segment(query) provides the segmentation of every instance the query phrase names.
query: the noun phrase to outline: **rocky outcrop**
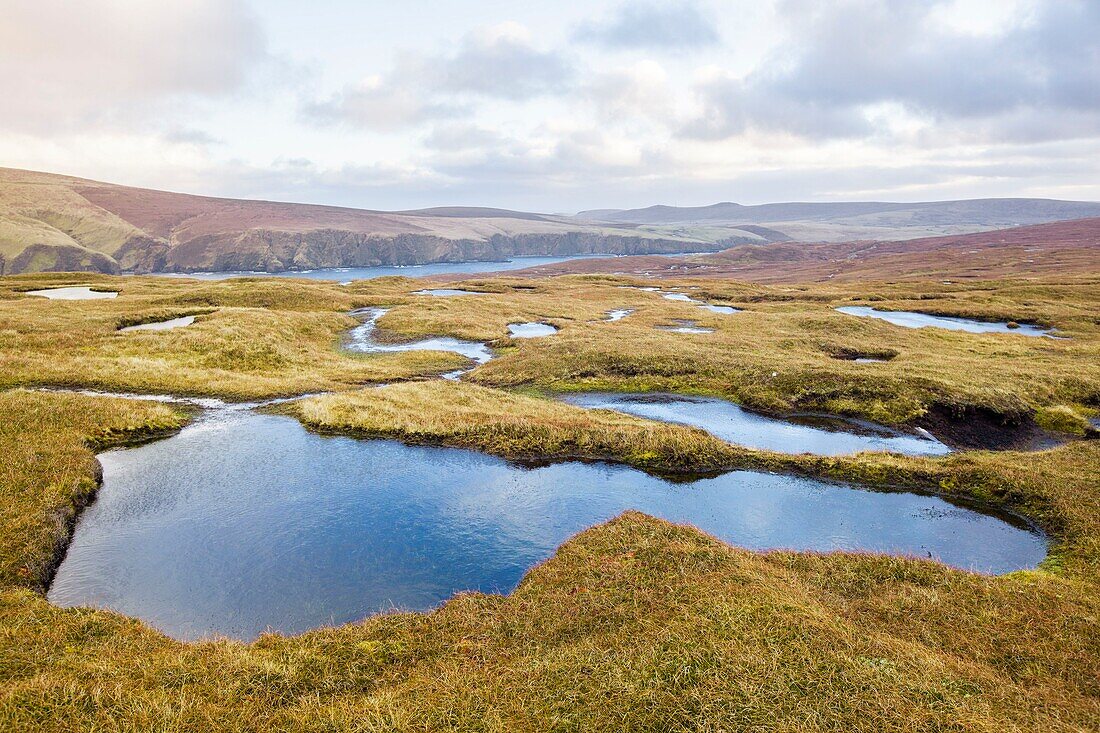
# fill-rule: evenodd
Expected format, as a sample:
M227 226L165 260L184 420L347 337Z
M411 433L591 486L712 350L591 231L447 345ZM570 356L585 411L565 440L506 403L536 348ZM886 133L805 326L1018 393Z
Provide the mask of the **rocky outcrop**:
M95 272L111 274L118 274L121 270L118 263L110 256L73 245L60 245L32 244L23 249L19 254L3 265L0 275L6 275L30 272Z

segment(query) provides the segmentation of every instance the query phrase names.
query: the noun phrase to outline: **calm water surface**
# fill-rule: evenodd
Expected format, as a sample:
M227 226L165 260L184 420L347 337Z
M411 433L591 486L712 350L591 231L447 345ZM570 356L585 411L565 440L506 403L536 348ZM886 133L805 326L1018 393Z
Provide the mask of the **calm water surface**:
M462 289L446 288L439 288L435 289L425 289L412 292L415 295L427 295L439 297L461 296L470 295L484 295L487 293Z
M572 463L529 469L471 451L317 436L291 418L229 408L210 413L174 437L135 448L100 454L105 479L98 499L80 518L70 549L48 594L60 606L91 605L138 616L175 637L189 639L218 634L249 639L269 628L289 633L358 619L390 608L429 609L461 590L510 591L531 566L547 558L569 536L631 508L698 527L736 545L754 549L865 550L935 557L953 565L996 574L1035 566L1045 556L1044 538L1001 520L952 505L938 498L902 493L876 493L800 478L743 471L677 485L619 465Z
M25 291L24 295L43 297L53 300L84 300L109 299L117 297L118 292L93 290L89 287L59 287L48 289Z
M170 330L176 328L188 326L194 323L196 316L187 316L158 322L145 323L119 329L119 332L150 331L157 331Z
M442 274L486 273L507 271L582 259L614 257L607 254L590 255L517 257L502 261L452 262L402 266L394 265L353 268L331 268L273 273L245 271L183 273L152 273L157 275L169 277L183 277L212 280L217 280L238 277L284 277L339 281L343 282L387 276L420 277Z
M665 394L580 393L561 396L562 401L587 408L608 409L661 421L698 427L725 441L748 447L788 453L811 453L821 455L837 455L852 454L862 451L891 451L914 455L942 455L950 452L950 448L934 438L901 434L881 426L817 417L802 418L801 421L773 418L747 411L736 404L723 399Z
M909 328L935 327L953 330L959 330L974 333L1007 333L1035 337L1049 335L1049 330L1034 325L1020 324L1018 328L1009 328L1006 322L986 322L963 318L930 315L916 312L896 311L884 311L864 306L846 306L835 309L840 312L855 316L877 318L893 324Z
M550 324L535 322L529 322L525 323L518 323L508 324L509 335L514 338L534 338L552 335L557 333L558 329L554 326Z
M692 320L677 319L673 319L674 326L657 326L657 330L661 330L687 334L709 334L714 332L714 329L699 326L697 322Z
M376 353L421 350L450 351L466 356L478 364L483 364L495 357L492 351L485 343L457 339L452 337L432 337L415 341L396 343L383 343L376 339L377 322L389 309L374 307L352 313L362 319L362 323L350 331L346 348L351 351L366 353Z

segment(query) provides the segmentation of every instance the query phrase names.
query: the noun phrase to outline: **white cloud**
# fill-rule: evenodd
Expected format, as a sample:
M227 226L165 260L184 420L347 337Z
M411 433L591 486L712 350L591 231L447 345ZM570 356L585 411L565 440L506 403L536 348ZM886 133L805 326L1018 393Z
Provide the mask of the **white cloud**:
M1100 3L1083 0L777 0L671 3L589 0L550 6L512 4L505 22L496 3L357 3L345 0L310 8L251 0L138 1L0 0L0 163L148 186L215 194L304 200L379 208L464 203L547 210L728 200L1060 194L1100 198Z
M389 72L346 87L338 94L325 101L308 104L305 109L308 118L324 123L339 122L377 131L392 131L431 120L458 116L469 111L471 99L484 98L512 101L521 101L566 90L573 76L573 68L561 53L538 50L532 43L529 31L520 24L509 22L474 30L465 35L454 52L431 55L403 53Z
M5 101L0 111L0 128L46 134L104 126L130 126L164 112L168 104L186 97L224 97L241 88L251 72L266 56L264 37L256 19L241 1L195 0L191 2L148 2L144 0L83 0L69 3L52 0L0 0L0 97Z

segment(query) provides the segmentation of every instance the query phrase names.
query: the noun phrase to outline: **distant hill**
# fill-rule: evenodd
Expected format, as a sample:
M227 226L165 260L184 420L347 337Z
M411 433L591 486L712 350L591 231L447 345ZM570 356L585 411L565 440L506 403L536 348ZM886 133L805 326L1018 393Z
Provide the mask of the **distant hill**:
M894 240L949 234L955 234L1100 216L1100 203L1037 199L1004 198L912 203L879 202L779 203L748 206L727 202L701 207L653 206L641 209L584 211L575 216L578 220L640 225L651 231L675 230L687 233L700 226L711 229L722 226L738 228L747 225L761 225L799 241L845 241L861 239Z
M752 244L737 245L719 253L672 257L640 256L589 260L540 266L508 273L515 276L547 276L583 272L677 278L728 278L745 281L793 283L922 279L980 280L1015 277L1100 276L1100 218L1086 218L966 234L905 240L822 243L776 243L765 246Z
M0 168L0 274L45 271L137 272L251 270L272 272L312 268L503 259L511 256L596 253L631 254L718 250L731 242L652 232L630 225L584 223L571 218L494 209L453 207L401 212L387 212L301 204L216 198L121 186L67 176ZM768 241L761 235L745 233L739 241Z
M974 232L1021 224L1100 216L1100 204L1030 199L997 199L909 204L889 203L787 203L746 206L730 203L691 208L656 206L645 209L589 211L575 217L476 207L446 207L394 212L253 200L227 199L121 186L62 175L0 168L0 275L36 271L162 272L249 270L271 272L328 267L418 264L453 261L494 261L522 255L622 254L631 255L717 251L738 245L800 246L783 243L815 241L902 240L925 236Z

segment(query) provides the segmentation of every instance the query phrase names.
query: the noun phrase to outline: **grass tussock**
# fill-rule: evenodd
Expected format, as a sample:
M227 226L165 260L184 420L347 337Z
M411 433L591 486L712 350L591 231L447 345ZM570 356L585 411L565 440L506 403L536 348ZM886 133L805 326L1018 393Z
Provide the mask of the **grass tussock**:
M501 357L471 373L482 385L419 382L311 398L284 407L314 429L470 447L513 458L605 458L664 472L736 467L799 472L874 486L918 489L975 499L1028 514L1055 536L1056 550L1042 570L992 578L956 571L933 562L859 554L754 553L727 546L693 529L630 513L572 538L508 597L462 594L431 614L391 614L294 637L267 635L250 644L227 641L177 643L137 621L110 612L52 607L40 594L77 511L97 489L96 447L177 429L187 417L163 404L13 389L0 393L0 730L502 730L1086 731L1100 726L1100 441L1079 441L1039 453L967 452L936 459L867 453L851 457L790 456L736 448L696 430L580 408L485 386L654 388L722 394L765 405L832 406L880 419L906 419L938 401L1032 410L1053 429L1067 429L1097 405L1095 294L1071 284L896 285L769 288L710 281L692 295L747 308L736 316L715 316L599 277L526 282L534 291L502 278L466 284L494 292L477 298L422 298L408 293L420 285L399 278L340 287L299 281L199 283L139 278L46 276L0 279L0 380L5 387L50 382L148 391L192 391L229 397L348 387L378 379L414 379L455 363L448 354L345 356L335 347L354 306L392 305L381 325L396 337L435 334L494 340ZM847 301L915 307L921 295L952 314L1057 324L1073 341L909 331L832 312ZM118 299L68 303L29 300L17 292L46 284L123 285ZM202 312L194 327L122 337L113 331L127 319ZM506 339L506 324L520 320L547 320L563 329L554 337L524 341ZM689 317L717 330L711 339L653 331L654 324ZM837 352L897 351L889 364L861 365L834 358ZM603 323L606 309L635 308L623 321Z
M608 459L664 473L707 472L730 466L739 450L700 430L655 422L607 411L594 411L552 401L458 382L438 382L393 384L380 389L320 396L288 404L282 408L312 429L366 437L389 437L415 443L420 442L470 448L515 460Z
M17 390L0 393L0 472L0 586L19 585L42 589L58 557L58 549L66 544L76 512L93 497L97 487L99 468L90 449L160 434L181 427L186 417L164 404L62 394L45 394Z
M412 442L471 448L517 461L576 459L620 461L664 476L744 469L791 472L882 488L928 491L964 500L971 500L1029 516L1059 540L1056 555L1062 571L1077 575L1100 574L1100 486L1094 478L1100 474L1100 442L1082 441L1039 453L962 451L939 459L868 452L853 456L794 455L734 446L698 429L652 421L603 410L588 410L552 400L461 383L436 381L390 385L384 388L312 397L279 407L313 430L368 438L385 437Z

